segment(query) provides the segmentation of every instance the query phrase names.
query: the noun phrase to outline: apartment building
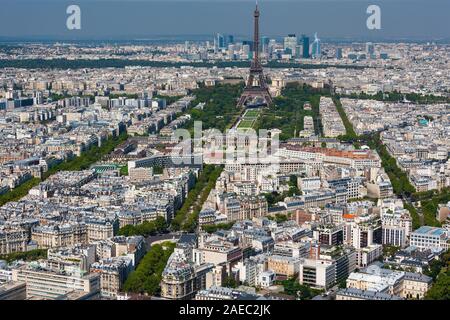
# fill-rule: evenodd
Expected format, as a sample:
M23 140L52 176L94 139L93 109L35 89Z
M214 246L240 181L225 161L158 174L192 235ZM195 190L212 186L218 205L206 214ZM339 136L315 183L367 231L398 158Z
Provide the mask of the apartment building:
M195 267L188 263L182 260L176 261L177 257L173 256L171 260L169 257L169 262L163 272L161 284L161 297L173 300L188 300L193 299L198 291L206 288L206 274L213 269L213 264L205 264Z
M66 247L81 243L82 244L88 244L88 237L86 224L82 223L64 223L66 224L54 225L46 225L38 226L32 229L31 235L31 239L36 242L39 248Z
M375 265L369 267L362 270L362 271L350 274L347 280L347 288L357 289L367 291L378 292L393 295L404 298L411 299L422 299L430 288L432 283L432 278L420 273L415 273L399 271L395 271L387 269L383 269Z
M432 285L432 278L421 273L417 273L405 272L405 275L403 283L403 287L402 291L400 295L401 296L408 299L423 299L428 291Z
M62 273L47 269L36 263L31 263L12 269L12 280L26 283L26 293L27 299L31 298L46 299L56 299L71 292L82 292L85 298L94 297L100 293L100 276L96 274L90 274L82 275L78 274Z
M272 270L278 277L289 278L297 274L300 266L300 258L291 257L276 255L272 255L268 257L268 270Z
M299 266L299 283L315 288L322 288L326 289L332 286L336 281L336 264L332 260L322 259L313 259L310 258L306 259L302 259Z
M104 240L113 237L115 233L118 229L118 221L111 221L107 219L101 218L86 218L87 237L89 243L101 240Z
M208 241L203 244L199 246L199 248L193 250L194 262L198 265L209 263L214 265L225 264L227 273L231 275L231 271L235 264L242 260L243 256L242 248L233 245L219 240L215 240L211 241Z
M346 283L348 288L353 288L363 290L367 290L387 293L393 295L400 296L403 286L404 272L392 271L393 270L382 269L376 266L370 266L363 270L363 272L355 272L351 273L347 279Z
M332 99L327 97L320 97L319 111L321 116L323 127L323 132L326 137L336 137L341 135L345 135L346 131L345 127L340 116Z
M20 228L9 228L5 229L0 229L0 255L6 254L10 254L10 253L27 251L28 233L24 230Z
M266 198L262 196L237 196L226 194L221 200L219 205L219 209L221 213L227 216L227 220L230 221L251 220L252 218L266 216L268 212L268 206Z
M336 300L349 300L353 301L370 300L378 300L382 301L391 300L404 300L401 297L383 292L374 291L368 290L364 290L353 288L348 288L344 289L339 289L336 295Z
M381 210L382 238L382 245L390 245L394 246L403 247L407 246L412 230L412 219L410 214L408 210L400 208L398 208L393 211L389 209L387 210Z
M252 256L244 260L237 263L234 268L239 275L239 280L243 283L247 284L249 286L260 286L260 276L264 271L268 270L268 258L265 254L261 254L256 256Z
M105 297L116 297L118 293L122 290L124 284L128 276L134 268L133 261L130 257L124 256L120 256L101 260L92 264L90 270L91 273L100 275L100 294Z
M90 266L96 261L95 246L93 245L75 245L77 246L65 247L51 248L47 250L47 261L46 263L50 270L63 270L69 272L77 271L82 272L89 272Z

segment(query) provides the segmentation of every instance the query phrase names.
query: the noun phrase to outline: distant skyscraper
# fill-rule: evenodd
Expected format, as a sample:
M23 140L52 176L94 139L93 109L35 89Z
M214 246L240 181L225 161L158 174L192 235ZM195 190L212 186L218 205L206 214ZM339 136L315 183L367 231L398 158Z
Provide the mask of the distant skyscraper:
M302 47L301 45L297 45L296 47L295 54L295 58L301 58L302 56Z
M270 38L268 47L269 51L269 55L272 55L273 51L273 49L276 45L277 44L275 39L271 39Z
M250 49L250 51L254 51L253 45L253 41L248 40L244 40L243 43L243 45L248 45Z
M336 51L336 58L338 59L342 59L343 55L342 54L342 48L337 48Z
M216 38L216 44L218 48L218 49L222 49L225 48L225 39L223 35L219 33L217 33Z
M375 51L374 44L370 42L367 42L366 45L366 52L369 57L373 58L375 55Z
M250 58L251 56L251 50L250 45L246 44L245 43L242 47L242 51L244 55L246 55L247 58Z
M268 37L264 36L262 37L261 38L261 51L267 55L269 54L269 47L270 39Z
M295 56L297 43L297 38L295 34L289 34L288 36L284 38L284 49L286 53L290 53L293 56Z
M227 35L225 39L225 47L228 47L229 45L234 44L234 36L232 35Z
M304 35L302 36L303 54L303 58L309 58L310 56L309 52L310 46L310 42L309 37L308 37Z
M312 57L315 58L320 58L321 54L321 45L320 40L315 32L314 39L312 46Z
M235 46L236 45L230 44L228 46L228 57L232 60L234 60Z
M218 51L218 49L217 36L214 36L213 47L215 53L219 52Z

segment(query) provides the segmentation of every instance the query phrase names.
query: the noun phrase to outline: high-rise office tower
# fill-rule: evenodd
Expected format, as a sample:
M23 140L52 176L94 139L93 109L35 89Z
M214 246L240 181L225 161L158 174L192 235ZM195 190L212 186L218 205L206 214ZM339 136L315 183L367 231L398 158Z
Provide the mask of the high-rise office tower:
M367 56L371 57L372 59L375 55L375 51L374 44L371 42L367 42L366 45L366 50Z
M218 49L222 49L225 48L225 38L222 34L218 33L217 32L216 39L216 44Z
M310 48L310 42L309 37L308 37L304 35L302 36L303 54L303 58L309 58L310 56L309 52Z
M287 54L289 50L292 56L295 56L297 44L297 38L295 34L289 34L288 36L284 38L284 49Z
M295 58L299 59L300 58L302 57L302 47L301 45L297 45L296 47L295 54Z
M320 58L321 54L321 42L317 35L317 33L315 33L314 38L314 40L312 44L312 57L315 58Z
M234 44L234 36L232 35L227 35L225 39L225 47L229 47L227 46Z
M271 39L270 38L268 47L269 53L269 55L272 55L273 51L273 49L277 44L275 39Z
M262 36L261 39L261 50L265 55L269 55L269 47L270 39L267 37L266 36Z
M343 55L342 54L342 48L337 48L336 51L336 59L342 59Z
M230 60L234 60L235 54L235 45L231 44L228 45L228 49L227 51L228 57Z
M213 44L214 53L217 53L218 51L217 37L215 36L214 35Z
M243 54L248 58L252 57L251 56L251 50L250 45L246 44L243 44L242 49Z
M254 42L249 40L244 40L243 43L243 45L248 45L251 51L254 51Z

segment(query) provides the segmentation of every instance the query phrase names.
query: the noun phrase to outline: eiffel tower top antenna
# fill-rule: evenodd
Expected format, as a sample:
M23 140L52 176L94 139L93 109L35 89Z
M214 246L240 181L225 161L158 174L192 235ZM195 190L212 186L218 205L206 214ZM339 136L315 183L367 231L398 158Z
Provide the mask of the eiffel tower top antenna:
M260 13L258 7L258 1L256 0L256 6L254 14L254 32L253 47L254 52L253 59L253 63L254 67L258 67L260 66L259 55L259 21Z

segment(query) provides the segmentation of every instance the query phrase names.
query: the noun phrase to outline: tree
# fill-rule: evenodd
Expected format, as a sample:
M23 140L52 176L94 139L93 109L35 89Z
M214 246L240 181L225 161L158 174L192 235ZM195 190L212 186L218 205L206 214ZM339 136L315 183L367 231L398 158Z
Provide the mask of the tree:
M143 278L142 272L134 271L129 276L124 284L124 286L123 291L128 292L143 293L144 291L143 283L141 279Z
M154 166L153 167L153 174L158 174L156 175L163 174L163 172L164 168L162 166L158 166L156 165Z
M155 227L158 232L162 232L166 230L167 226L166 220L162 217L160 216L158 217L157 217L154 223L155 225Z
M167 224L164 218L160 216L155 219L157 220L151 221L145 221L141 224L135 225L127 225L119 229L118 235L129 236L138 235L147 236L152 235L158 232L164 232L167 228Z
M129 172L128 171L128 167L126 164L124 167L123 165L120 169L120 174L123 176L128 176Z
M213 233L217 231L218 230L227 230L231 229L234 224L234 222L231 222L227 223L223 223L207 225L203 225L202 228L205 232L209 233Z
M165 242L162 245L158 244L152 246L145 256L141 260L135 271L130 274L124 284L124 292L145 293L151 295L155 295L159 293L160 289L159 285L161 280L161 276L168 259L173 251L175 246L173 243Z
M342 280L338 283L338 287L341 289L343 289L347 288L346 280Z
M290 175L289 183L289 189L288 196L301 195L301 191L298 188L297 180L297 176L295 175Z
M41 259L46 259L47 257L47 249L34 249L36 250L32 250L24 252L16 252L4 255L0 255L0 260L5 260L9 263L19 260L29 261L33 261Z
M225 278L222 284L225 287L232 288L236 288L237 286L238 285L236 280L232 277L229 276Z
M194 232L197 225L198 216L203 204L206 200L217 179L220 175L223 169L223 166L205 165L194 187L190 190L186 199L181 208L176 212L175 217L172 221L171 226L172 230L179 230L181 229L188 232Z
M326 90L313 88L307 85L303 85L296 83L291 83L286 85L282 92L282 96L274 98L274 104L268 107L263 109L259 117L254 125L254 130L276 128L281 129L280 140L286 140L296 136L304 127L303 120L305 116L312 116L315 122L315 130L316 134L322 134L322 126L320 122L319 107L320 96L329 94ZM313 110L305 110L303 106L308 101L311 105Z
M160 281L159 277L155 274L151 274L150 276L146 278L143 284L143 291L153 295L156 293L159 293L160 289Z
M430 276L435 281L437 277L443 268L444 269L446 266L446 264L450 263L450 251L447 251L443 256L441 259L434 260L430 262L428 266L424 269L423 273L426 275Z
M383 256L386 257L390 257L394 255L400 250L400 247L396 246L386 245L384 246L383 247Z
M424 270L424 274L432 277L435 282L427 293L424 299L437 300L450 300L450 250L448 250L442 257L441 259L432 261L428 267Z
M127 236L131 236L136 235L136 228L132 225L127 225L119 229L118 234L118 235Z
M293 296L298 297L302 300L308 300L319 294L323 292L323 290L319 290L311 288L305 285L300 284L298 281L297 276L292 277L292 278L282 281L281 282L284 288L284 292L289 295Z
M275 213L275 220L277 223L281 223L286 221L288 220L288 216L284 214L277 213L276 215Z
M137 234L141 235L146 236L156 233L156 229L155 222L153 221L145 221L141 224L136 226Z
M448 270L447 272L439 274L437 278L437 280L431 288L427 293L425 297L425 299L430 300L450 300L450 273Z

